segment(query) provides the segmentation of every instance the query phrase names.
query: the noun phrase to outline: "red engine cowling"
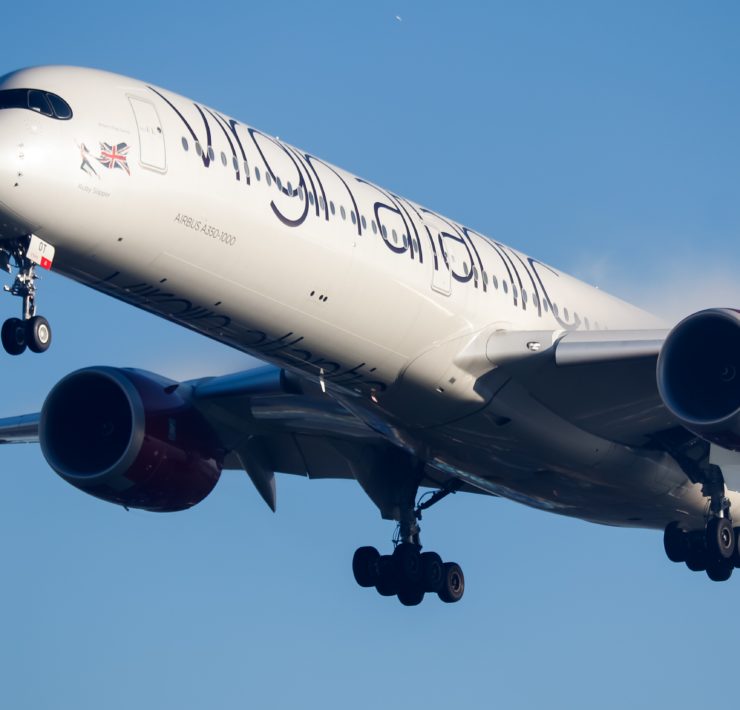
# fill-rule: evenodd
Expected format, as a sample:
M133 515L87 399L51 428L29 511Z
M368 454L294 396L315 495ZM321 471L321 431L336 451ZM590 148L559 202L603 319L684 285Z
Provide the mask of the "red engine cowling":
M179 392L176 383L148 372L106 367L94 367L77 371L62 379L50 392L41 411L39 438L43 454L51 467L65 480L85 492L107 501L130 507L162 512L187 509L204 499L213 489L221 475L223 452L214 433L199 413Z
M657 377L659 393L665 405L686 428L708 441L729 449L740 451L740 311L729 309L710 309L695 313L681 321L669 334L664 343L658 360Z

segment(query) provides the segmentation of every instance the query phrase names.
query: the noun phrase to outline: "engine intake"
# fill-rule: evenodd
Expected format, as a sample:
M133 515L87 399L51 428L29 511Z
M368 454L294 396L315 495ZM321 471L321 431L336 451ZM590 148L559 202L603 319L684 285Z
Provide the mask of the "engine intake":
M665 405L686 428L707 440L729 449L740 450L740 312L732 309L710 309L688 316L671 331L665 341L658 359L657 378L659 393Z
M124 506L163 512L186 509L201 501L212 491L220 476L223 454L216 436L197 410L180 394L176 383L154 374L136 370L96 367L81 370L67 376L52 389L42 408L39 430L41 449L48 463L64 480L92 495Z

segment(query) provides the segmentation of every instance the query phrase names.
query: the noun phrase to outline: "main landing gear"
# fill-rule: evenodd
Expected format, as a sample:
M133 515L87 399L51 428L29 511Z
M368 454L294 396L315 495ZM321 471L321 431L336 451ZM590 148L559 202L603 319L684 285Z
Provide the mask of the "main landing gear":
M685 564L692 571L704 571L711 580L719 582L729 580L734 568L740 568L740 527L734 527L730 515L729 502L724 495L724 483L720 473L717 479L710 478L705 484L705 488L710 498L710 515L704 530L692 531L685 531L675 522L670 523L664 530L664 546L666 554L671 561Z
M740 568L740 547L737 543L740 533L740 527L733 527L731 519L727 517L713 517L708 521L705 530L693 531L684 531L675 522L668 525L664 533L664 545L667 556L673 562L683 562L692 571L705 572L712 581L725 581L729 579L734 568Z
M9 318L4 322L0 331L0 339L6 352L12 355L21 355L27 348L33 352L40 353L45 351L50 347L52 337L50 325L44 317L36 314L36 282L35 265L26 255L28 248L28 237L11 242L0 250L0 266L10 273L16 268L17 272L12 286L5 286L4 290L15 296L22 298L22 318Z
M465 582L461 567L455 562L444 562L436 552L421 552L419 521L422 511L456 490L457 485L435 493L429 500L414 507L410 506L403 510L392 554L382 556L375 547L360 547L354 554L352 568L356 582L363 587L374 587L381 596L396 596L404 606L413 606L420 604L426 593L436 593L443 602L452 603L459 601L464 594Z

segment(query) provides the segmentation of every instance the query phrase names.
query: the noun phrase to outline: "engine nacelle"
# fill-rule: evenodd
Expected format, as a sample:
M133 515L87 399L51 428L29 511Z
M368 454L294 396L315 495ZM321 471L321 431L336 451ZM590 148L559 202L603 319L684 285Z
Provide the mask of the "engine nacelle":
M201 501L212 491L220 476L224 455L213 432L198 411L180 394L176 383L148 372L106 367L93 367L76 371L63 379L50 391L41 411L39 438L42 451L48 463L63 479L85 492L107 501L130 507L162 512L186 509Z
M711 309L698 312L682 320L670 333L664 343L658 360L657 381L660 395L667 408L688 429L703 438L724 448L740 451L740 311L729 309Z

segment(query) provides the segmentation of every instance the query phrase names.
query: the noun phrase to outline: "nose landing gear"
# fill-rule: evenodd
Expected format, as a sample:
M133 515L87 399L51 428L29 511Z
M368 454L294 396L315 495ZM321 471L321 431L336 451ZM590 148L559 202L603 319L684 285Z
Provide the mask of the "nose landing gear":
M10 273L17 268L17 272L12 286L5 286L4 290L15 296L22 298L22 318L9 318L4 322L0 331L0 340L6 352L12 355L21 355L27 348L37 354L45 351L50 347L52 337L50 325L44 317L36 314L36 281L38 277L35 272L36 265L28 256L30 238L25 237L0 248L0 266Z

